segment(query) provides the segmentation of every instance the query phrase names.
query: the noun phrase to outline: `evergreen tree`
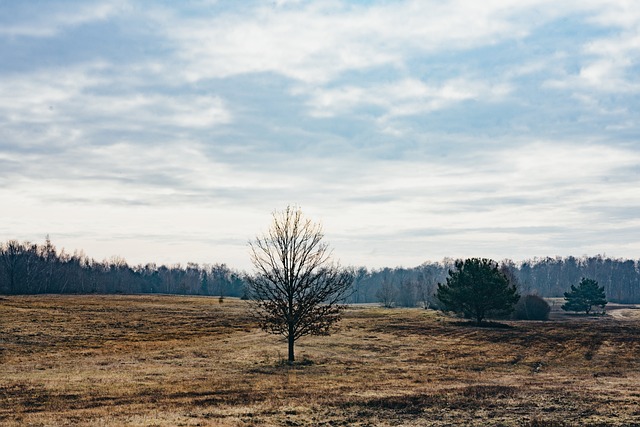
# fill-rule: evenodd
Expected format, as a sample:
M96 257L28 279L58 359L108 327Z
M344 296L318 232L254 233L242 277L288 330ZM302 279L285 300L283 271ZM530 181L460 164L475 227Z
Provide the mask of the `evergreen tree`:
M446 280L446 285L438 283L437 297L445 310L462 313L467 317L474 318L479 326L489 312L501 312L510 313L520 297L515 286L510 285L508 278L501 272L496 262L488 259L471 258L464 261L460 260L455 262L455 271L449 270L449 276Z
M582 279L578 286L571 285L571 289L570 292L565 292L564 295L566 302L561 308L566 311L584 311L588 316L594 306L604 308L607 302L604 290L604 287L599 287L598 282L592 279L582 278Z

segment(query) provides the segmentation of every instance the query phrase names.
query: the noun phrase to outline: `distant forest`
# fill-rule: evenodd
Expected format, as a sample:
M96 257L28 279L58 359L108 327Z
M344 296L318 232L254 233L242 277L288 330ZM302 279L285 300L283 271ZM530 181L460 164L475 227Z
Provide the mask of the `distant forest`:
M0 294L87 293L114 294L162 293L167 294L228 296L239 297L244 296L246 273L235 270L223 264L178 264L169 266L152 264L130 266L124 259L117 257L102 261L91 259L81 252L68 253L58 249L47 239L43 245L13 240L0 244ZM640 303L640 260L614 259L598 255L589 257L554 257L538 258L517 263L509 260L501 261L503 271L516 283L522 295L535 294L545 297L559 297L583 277L594 279L604 288L608 299L613 302L628 303ZM438 262L428 262L413 268L389 268L369 270L363 267L353 268L354 280L352 293L347 303L368 303L379 302L388 306L438 306L434 296L438 282L444 282L454 262L452 258Z

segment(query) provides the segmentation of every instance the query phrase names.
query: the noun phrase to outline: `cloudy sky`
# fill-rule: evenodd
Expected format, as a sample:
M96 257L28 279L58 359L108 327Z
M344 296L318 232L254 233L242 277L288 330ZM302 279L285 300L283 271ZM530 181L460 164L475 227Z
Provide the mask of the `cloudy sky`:
M604 254L638 259L640 255L640 4L637 0L337 1L233 0L153 1L0 1L0 241L13 239L43 242L46 235L69 252L79 248L98 260L118 254L132 263L218 262L242 269L249 268L247 241L268 228L272 211L297 203L310 218L321 221L335 256L345 265L410 266L447 257L479 256L520 260L537 256Z

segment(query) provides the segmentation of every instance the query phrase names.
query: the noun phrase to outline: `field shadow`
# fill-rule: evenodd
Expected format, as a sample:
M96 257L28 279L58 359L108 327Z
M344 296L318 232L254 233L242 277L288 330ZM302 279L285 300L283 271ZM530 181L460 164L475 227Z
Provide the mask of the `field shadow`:
M494 321L488 321L478 324L474 321L464 320L466 321L455 321L451 322L451 325L463 327L471 327L487 329L514 329L516 328L512 325L507 324Z

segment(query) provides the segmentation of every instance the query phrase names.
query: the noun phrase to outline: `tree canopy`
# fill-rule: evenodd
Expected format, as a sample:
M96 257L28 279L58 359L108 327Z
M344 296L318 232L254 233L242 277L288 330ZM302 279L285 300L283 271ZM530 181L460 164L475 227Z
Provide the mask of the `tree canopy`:
M450 270L445 284L438 283L437 296L445 310L461 313L470 318L474 318L479 326L490 312L511 312L515 303L520 299L515 286L511 284L496 262L488 259L472 258L463 261L459 260L455 262L455 270Z
M582 278L578 286L571 285L571 291L563 293L566 302L561 308L566 311L584 311L588 316L594 306L604 308L607 302L604 290L604 287L599 287L598 282L592 279Z
M249 243L251 259L256 271L254 275L248 278L248 291L253 302L254 311L260 322L262 329L270 333L283 335L288 341L288 360L291 364L295 359L294 346L296 339L306 335L326 335L337 320L344 306L339 303L345 298L353 280L353 275L332 262L328 245L322 241L324 236L321 225L305 218L299 208L289 206L283 211L274 213L271 227L266 234Z

